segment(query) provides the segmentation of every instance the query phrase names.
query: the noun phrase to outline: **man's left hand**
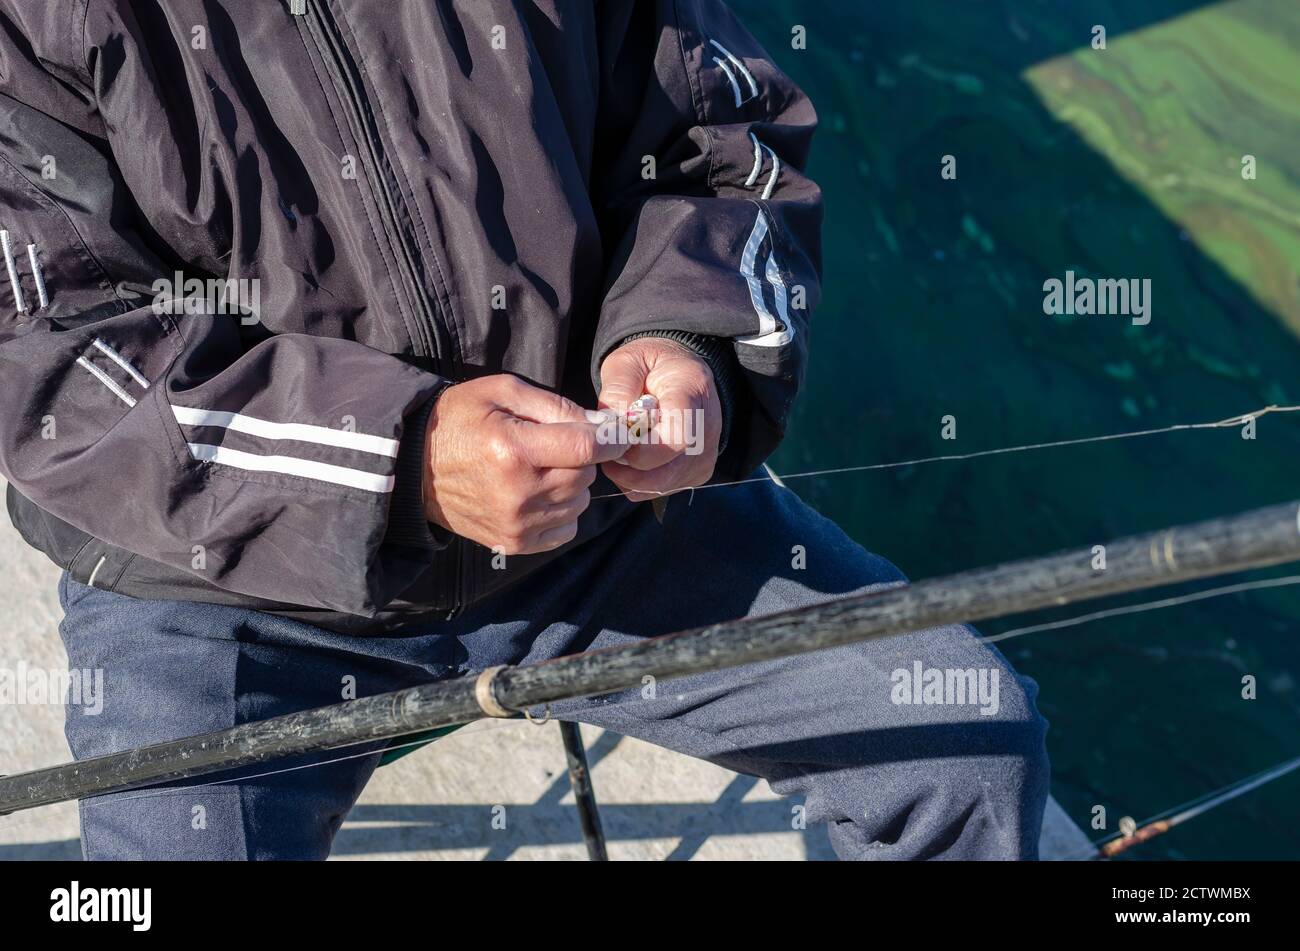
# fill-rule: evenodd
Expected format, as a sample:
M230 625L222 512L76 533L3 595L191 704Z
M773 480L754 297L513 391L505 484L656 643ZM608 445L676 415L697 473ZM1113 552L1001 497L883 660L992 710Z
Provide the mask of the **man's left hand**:
M723 422L721 407L712 372L703 359L682 345L666 338L640 337L621 346L606 357L601 367L602 388L598 406L624 415L632 402L647 393L658 399L657 420L649 442L635 445L617 462L605 463L601 469L631 501L638 502L707 483L714 472Z

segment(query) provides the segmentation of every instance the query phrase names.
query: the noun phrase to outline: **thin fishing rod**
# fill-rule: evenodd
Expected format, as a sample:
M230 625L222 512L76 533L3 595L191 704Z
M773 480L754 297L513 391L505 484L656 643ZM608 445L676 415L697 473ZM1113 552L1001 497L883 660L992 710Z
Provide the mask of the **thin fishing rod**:
M545 704L639 687L646 676L662 680L887 637L946 624L977 621L1131 591L1300 560L1300 503L1291 502L1228 517L1118 540L1106 546L1105 568L1097 568L1094 547L883 589L768 616L736 620L528 666L492 668L478 676L430 684L0 779L0 813L181 780L297 755L382 741L490 716L508 717Z
M1097 851L1085 857L1091 859L1109 859L1170 830L1207 812L1284 776L1300 768L1300 757L1296 757L1267 770L1228 785L1150 819L1130 833L1126 834L1121 833L1097 843Z

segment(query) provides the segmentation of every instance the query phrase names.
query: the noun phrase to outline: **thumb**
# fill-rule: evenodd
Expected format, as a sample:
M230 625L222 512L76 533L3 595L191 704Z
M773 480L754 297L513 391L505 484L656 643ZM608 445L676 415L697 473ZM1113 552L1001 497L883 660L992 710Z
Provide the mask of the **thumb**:
M601 367L601 389L597 405L602 408L612 408L623 413L632 402L644 395L649 369L638 350L620 349L607 356Z
M587 423L586 412L575 403L560 395L532 385L512 375L504 374L499 376L497 398L502 407L517 417L538 423Z

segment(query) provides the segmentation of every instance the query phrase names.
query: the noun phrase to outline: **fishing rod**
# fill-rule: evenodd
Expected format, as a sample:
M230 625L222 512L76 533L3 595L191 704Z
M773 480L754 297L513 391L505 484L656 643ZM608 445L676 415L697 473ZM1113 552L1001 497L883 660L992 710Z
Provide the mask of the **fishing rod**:
M1092 547L887 588L762 617L732 620L617 647L551 659L534 665L492 667L477 675L429 684L6 777L0 777L0 814L192 778L293 756L383 741L488 717L509 718L552 703L640 687L646 677L662 680L888 637L947 624L978 621L1122 593L1300 560L1300 502L1295 501L1212 520L1121 539L1107 544L1102 568Z
M1296 757L1274 767L1228 785L1181 806L1148 820L1140 826L1134 826L1098 843L1095 852L1081 857L1092 860L1103 860L1112 858L1138 845L1167 832L1186 822L1292 772L1300 768L1300 757Z

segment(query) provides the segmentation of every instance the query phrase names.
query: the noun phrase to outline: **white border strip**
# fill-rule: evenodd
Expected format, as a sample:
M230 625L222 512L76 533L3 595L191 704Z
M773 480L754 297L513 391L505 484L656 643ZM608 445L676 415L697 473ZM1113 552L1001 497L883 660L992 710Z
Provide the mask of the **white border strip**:
M17 311L24 314L28 312L14 258L8 230L0 230L0 247L2 247L9 280L12 288Z
M128 361L113 348L100 339L95 337L92 345L106 355L134 380L138 385L145 389L149 388L149 381Z
M710 39L710 43L725 56L730 63L744 76L751 91L751 98L757 97L760 93L754 77L740 59L715 40ZM738 98L737 105L741 105L743 101Z
M291 440L358 451L396 459L400 445L397 440L320 426L295 423L279 423L237 413L179 406L172 404L171 409L178 423L183 426L208 426L226 429L272 440Z
M319 462L283 456L265 456L208 444L187 443L190 453L194 459L249 471L281 473L344 486L386 495L393 490L396 478Z
M87 370L116 396L130 407L136 406L136 400L132 397L115 381L83 356L77 358L76 363Z
M734 95L736 107L740 107L743 103L742 92L735 76L731 69L724 60L715 56L713 60L724 72L732 87Z
M761 208L742 257L740 271L749 288L752 306L759 318L759 332L752 336L736 338L738 343L755 346L778 347L787 344L794 338L795 329L788 312L786 288L780 274L774 248L769 252L764 271L764 276L773 289L775 302L785 328L779 330L777 321L769 311L764 300L762 283L757 276L755 268L758 252L769 230L765 214Z
M781 164L775 152L768 146L764 144L763 147L771 157L773 166L772 171L761 197L765 200L769 199L781 172Z
M87 582L87 587L94 587L95 580L101 568L102 568L106 561L107 555L100 557Z
M768 232L768 225L764 213L760 210L742 255L740 272L748 285L752 306L759 319L759 337L768 334L776 330L776 320L767 309L763 296L762 284L756 276L755 265L758 251Z
M787 292L779 270L779 263L774 249L768 256L765 275L769 283L773 288L775 300L779 318L786 328L788 333L786 340L792 339L794 335L794 325L789 315L787 301Z
M745 182L745 187L752 187L757 180L761 170L763 161L762 156L762 147L758 139L751 130L748 134L754 146L754 163L751 171Z
M37 247L34 243L27 245L28 257L38 294L39 308L42 309L48 306L49 302L47 290L37 252Z

